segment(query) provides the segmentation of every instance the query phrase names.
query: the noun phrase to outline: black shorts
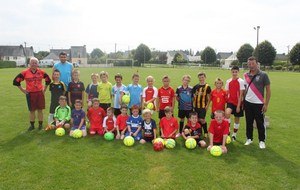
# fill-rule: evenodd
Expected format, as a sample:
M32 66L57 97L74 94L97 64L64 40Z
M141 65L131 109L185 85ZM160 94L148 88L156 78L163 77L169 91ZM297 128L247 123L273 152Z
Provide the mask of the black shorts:
M195 112L197 112L198 116L198 118L205 119L206 115L206 109L204 108L195 108Z
M145 140L147 142L151 142L151 144L154 138L143 138L143 140Z
M222 145L222 142L213 142L213 145L216 146L217 145L218 146Z
M121 112L119 108L114 108L114 115L117 116L121 114Z
M104 109L105 112L107 112L107 108L111 107L111 104L109 103L100 103L99 106Z
M241 107L239 108L241 108L239 113L236 113L236 107L238 106L236 106L231 103L227 103L227 108L230 108L232 111L231 115L232 114L236 117L243 117L244 116L244 112Z
M164 117L165 117L165 113L164 110L159 110L159 119L160 119Z
M187 118L189 118L189 114L193 111L191 110L178 110L178 117L182 119L186 117Z

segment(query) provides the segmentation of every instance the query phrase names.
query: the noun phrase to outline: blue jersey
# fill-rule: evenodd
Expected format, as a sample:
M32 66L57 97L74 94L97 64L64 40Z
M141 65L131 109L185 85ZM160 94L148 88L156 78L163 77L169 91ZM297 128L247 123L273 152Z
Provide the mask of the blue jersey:
M193 95L192 91L193 91L192 87L188 86L187 88L183 88L183 86L179 86L176 91L176 95L178 98L178 109L181 110L192 110L193 108L193 104L192 106L193 100Z
M130 126L130 128L133 133L136 132L139 127L141 127L143 120L141 116L139 115L136 117L135 118L132 114L127 120L127 126ZM141 129L138 135L141 135L142 134L142 130Z
M88 95L88 100L90 100L90 101L94 98L98 98L99 94L97 91L98 84L89 84L86 89L85 91Z
M54 64L54 69L56 69L60 71L60 80L63 81L66 86L66 89L68 89L68 85L72 80L71 81L72 71L73 67L71 63L67 62L63 63L59 62L59 63Z
M126 89L126 92L130 94L130 102L128 106L130 108L134 105L138 105L140 107L141 102L142 90L143 92L142 86L138 84L138 85L129 84Z
M85 118L86 114L85 113L82 109L79 110L73 109L71 113L71 117L73 120L73 125L77 127L78 127L80 123L82 118L86 119ZM85 126L85 122L84 121L83 126Z
M114 101L113 99L114 104L114 108L119 109L120 109L121 105L120 104L120 93L126 91L126 86L122 84L121 87L117 87L116 83L112 88L112 92L111 93L113 97L114 95Z

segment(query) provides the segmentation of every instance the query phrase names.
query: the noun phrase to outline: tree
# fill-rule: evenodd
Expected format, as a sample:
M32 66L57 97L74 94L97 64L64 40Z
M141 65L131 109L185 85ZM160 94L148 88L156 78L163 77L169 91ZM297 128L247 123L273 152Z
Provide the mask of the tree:
M178 52L174 55L173 62L174 63L183 63L184 61L184 60L183 56L179 53Z
M291 50L289 54L289 58L291 63L294 65L300 65L300 43L297 43Z
M215 62L216 60L216 52L212 48L208 46L209 47L207 47L202 51L201 58L204 62L206 64L211 64Z
M98 48L97 48L93 49L93 50L90 55L91 55L91 58L99 58L103 56L104 56L104 55L103 51Z
M34 53L34 56L39 60L41 60L50 54L49 53L48 51L39 51L38 53Z
M144 44L140 44L137 48L135 52L134 59L137 60L137 61L139 64L144 63L150 60L151 58L151 51L150 51L149 47Z
M195 55L196 56L200 56L201 54L200 50L199 52L198 50Z
M247 62L248 58L252 56L253 54L254 49L250 44L246 43L247 44L242 45L239 49L237 53L237 58L240 64L245 63L243 62Z
M260 64L264 66L268 66L272 65L274 60L275 60L276 54L276 50L272 45L270 42L265 40L266 41L261 42L255 49L253 54L257 59Z

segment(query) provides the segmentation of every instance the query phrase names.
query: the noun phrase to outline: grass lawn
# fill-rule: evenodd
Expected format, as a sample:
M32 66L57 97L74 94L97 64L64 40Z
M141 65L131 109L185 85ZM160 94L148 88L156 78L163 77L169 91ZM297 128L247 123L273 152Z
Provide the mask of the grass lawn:
M1 118L0 137L0 189L152 189L300 189L299 181L300 177L300 152L298 147L300 135L300 128L296 126L299 119L298 109L300 88L295 82L300 79L300 73L270 72L272 96L267 114L270 118L270 126L267 130L267 148L263 150L258 149L257 130L254 131L254 143L247 147L243 145L245 141L245 119L241 118L241 125L238 135L238 140L228 146L229 153L220 157L213 157L204 149L187 150L184 146L182 139L177 139L176 149L166 149L161 152L154 152L150 144L142 145L137 143L132 147L125 147L121 141L106 141L100 136L90 136L80 139L74 139L67 136L59 137L55 136L54 131L48 132L35 130L31 132L26 131L29 125L25 97L16 87L12 86L12 79L23 69L0 69L1 86L0 105ZM105 70L110 73L110 81L114 84L113 75L118 72L122 73L124 78L124 84L129 84L133 72L139 72L141 76L140 82L144 88L146 75L152 75L156 78L155 86L160 88L162 75L167 74L171 77L171 85L175 88L181 84L181 75L188 74L192 76L191 86L198 82L196 75L201 70L197 68L186 68L182 69L168 68L80 68L81 78L85 85L90 84L90 73ZM214 88L213 84L216 77L221 77L225 82L230 76L230 70L204 70L207 75L207 82ZM46 107L44 114L44 123L46 124L49 108L50 94L47 90ZM155 112L154 117L158 123L157 115ZM206 117L209 123L209 112ZM45 70L50 73L50 69Z

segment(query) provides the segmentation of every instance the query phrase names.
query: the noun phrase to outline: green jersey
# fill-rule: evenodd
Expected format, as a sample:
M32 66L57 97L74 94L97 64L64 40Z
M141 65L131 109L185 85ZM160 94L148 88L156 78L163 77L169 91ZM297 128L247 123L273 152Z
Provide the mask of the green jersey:
M54 117L54 118L60 120L58 121L66 120L64 121L69 121L71 118L71 108L68 106L65 107L57 106L55 110Z

